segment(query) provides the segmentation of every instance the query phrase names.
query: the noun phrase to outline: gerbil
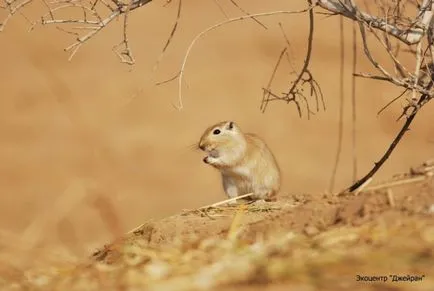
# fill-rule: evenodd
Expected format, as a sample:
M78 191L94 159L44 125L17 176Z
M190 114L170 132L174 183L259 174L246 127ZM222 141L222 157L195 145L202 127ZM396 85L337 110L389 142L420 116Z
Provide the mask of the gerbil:
M224 191L230 199L244 194L253 193L252 199L256 200L263 199L267 201L274 201L280 188L280 170L275 158L264 141L260 139L257 135L250 133L243 133L237 124L232 121L223 121L212 126L206 129L201 138L198 145L201 150L205 151L208 155L202 160L206 163L216 168L221 172Z

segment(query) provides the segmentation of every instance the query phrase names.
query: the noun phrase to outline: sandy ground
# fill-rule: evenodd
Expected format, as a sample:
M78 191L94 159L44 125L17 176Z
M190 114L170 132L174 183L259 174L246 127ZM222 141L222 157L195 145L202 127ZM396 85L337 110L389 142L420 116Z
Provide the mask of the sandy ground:
M278 23L282 23L292 45L294 65L300 69L306 46L306 16L280 15L261 18L267 30L250 20L224 25L198 41L192 51L186 67L183 89L184 110L178 111L172 106L178 102L177 81L156 87L156 82L171 78L179 71L183 57L190 42L200 31L226 18L213 1L185 1L178 32L156 71L152 70L170 31L178 8L173 4L163 7L163 1L156 1L134 12L130 19L130 37L137 63L133 68L119 63L110 48L120 39L120 28L116 23L83 47L70 63L62 49L73 39L53 27L26 32L27 23L19 17L13 18L0 36L1 91L0 118L0 229L11 238L23 236L38 245L66 245L74 255L83 256L98 246L152 218L157 219L188 209L193 209L225 198L217 172L202 163L202 154L191 149L190 145L196 142L204 129L213 123L228 119L237 121L244 130L257 133L265 139L275 154L283 173L282 196L310 193L315 200L328 190L337 144L339 101L338 94L339 54L338 19L317 16L311 69L323 91L327 109L319 112L309 120L305 116L300 119L293 104L272 103L264 114L259 109L263 88L267 84L278 56L285 45ZM367 172L388 145L401 124L395 121L402 109L402 100L378 117L376 112L399 92L392 86L368 80L357 80L357 152L359 176ZM434 126L431 110L434 106L430 103L419 115L403 141L376 177L379 181L432 157ZM340 189L352 182L350 81L351 63L351 30L349 25L346 30L345 129L343 148L335 189ZM237 1L251 13L302 8L306 1ZM284 91L292 77L283 68L274 86L276 92ZM369 71L370 67L359 51L359 71ZM229 3L221 3L229 15L234 16L240 13ZM37 5L29 7L29 14L39 15ZM385 56L378 52L379 60L385 60Z
M292 289L307 290L431 290L434 285L434 219L434 186L433 182L434 166L434 162L417 168L383 183L370 186L358 194L326 195L294 195L280 196L277 202L257 202L246 205L213 207L187 211L159 220L149 220L133 231L94 252L92 256L77 263L41 263L23 271L7 264L1 268L0 287L3 283L6 290L132 290L246 290L268 290L275 291Z

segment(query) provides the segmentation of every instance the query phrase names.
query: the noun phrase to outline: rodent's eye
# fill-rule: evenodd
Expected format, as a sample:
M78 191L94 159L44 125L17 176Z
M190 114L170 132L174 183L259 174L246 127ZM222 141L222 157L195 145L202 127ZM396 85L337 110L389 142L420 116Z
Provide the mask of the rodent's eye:
M214 135L217 135L221 133L222 132L218 129L215 129L213 132Z

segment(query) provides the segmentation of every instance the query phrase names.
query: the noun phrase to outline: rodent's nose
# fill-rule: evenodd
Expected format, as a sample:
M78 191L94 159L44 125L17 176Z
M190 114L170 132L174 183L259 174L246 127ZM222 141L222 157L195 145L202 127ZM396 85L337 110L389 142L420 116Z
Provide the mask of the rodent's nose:
M203 144L199 144L199 148L204 151L206 148L207 147Z

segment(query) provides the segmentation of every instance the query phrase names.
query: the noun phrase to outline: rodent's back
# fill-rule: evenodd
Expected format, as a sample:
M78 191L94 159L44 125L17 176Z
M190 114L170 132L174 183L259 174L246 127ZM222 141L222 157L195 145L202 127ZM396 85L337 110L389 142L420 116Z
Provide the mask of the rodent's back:
M244 136L247 144L244 156L233 168L233 174L245 174L244 178L239 176L240 179L246 179L253 184L253 188L258 187L263 187L269 189L276 193L280 188L280 170L275 157L268 146L265 141L255 134L251 133L245 133Z
M261 166L257 168L261 168L265 171L271 171L276 173L269 173L272 174L276 174L280 176L280 169L278 165L275 157L268 146L265 141L255 134L251 133L246 133L245 136L248 145L246 153L246 156L253 155L247 158L256 160Z

